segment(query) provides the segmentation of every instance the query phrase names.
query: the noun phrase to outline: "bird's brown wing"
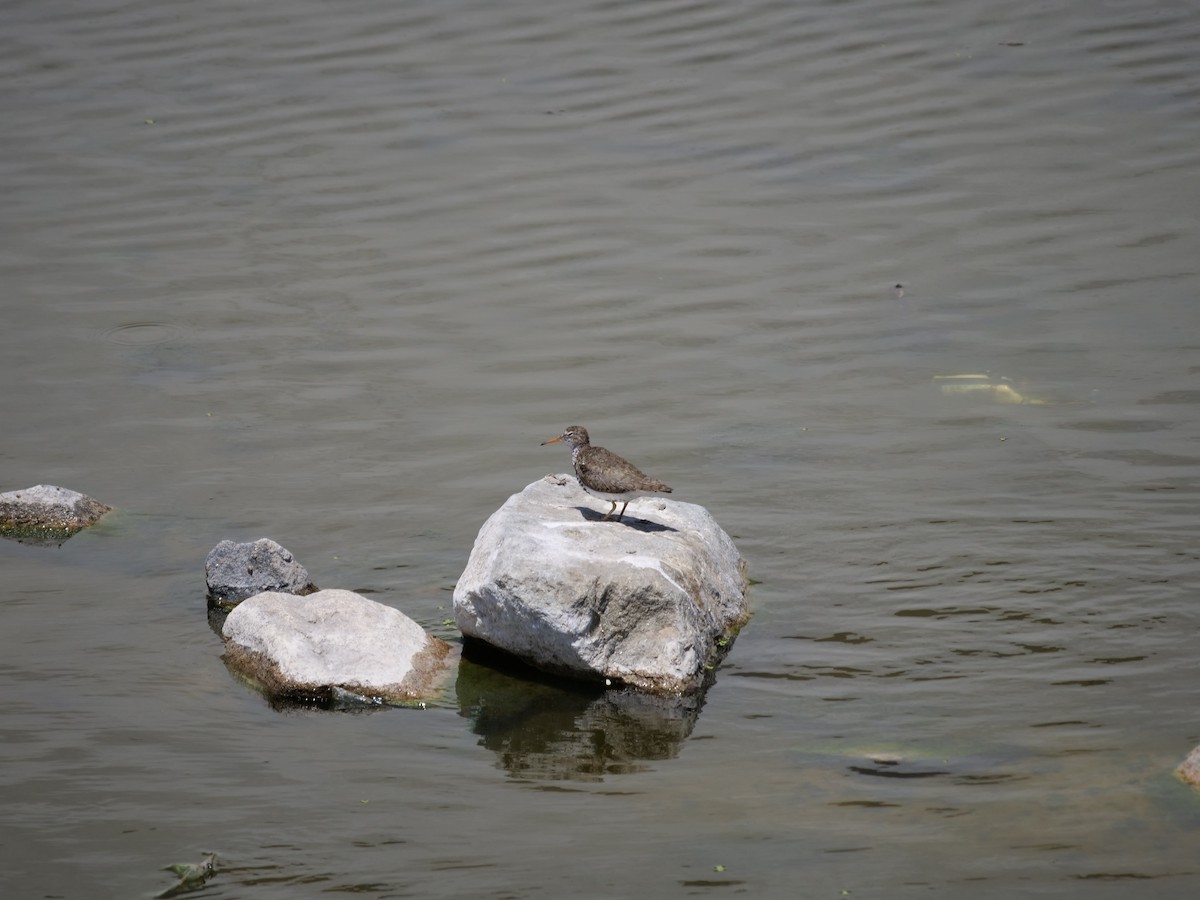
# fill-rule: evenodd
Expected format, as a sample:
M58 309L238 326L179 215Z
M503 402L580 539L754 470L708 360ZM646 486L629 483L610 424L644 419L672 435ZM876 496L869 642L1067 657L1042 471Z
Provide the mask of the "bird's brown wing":
M632 490L671 492L670 488L661 482L646 475L633 464L604 448L592 447L590 452L578 461L579 476L586 479L593 489L608 493L621 493Z

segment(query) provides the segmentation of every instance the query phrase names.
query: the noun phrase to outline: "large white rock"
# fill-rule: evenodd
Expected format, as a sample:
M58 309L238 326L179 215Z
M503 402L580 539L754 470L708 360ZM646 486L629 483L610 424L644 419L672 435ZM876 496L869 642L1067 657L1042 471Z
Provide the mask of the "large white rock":
M450 645L426 633L420 625L397 610L345 590L328 589L304 596L267 591L246 599L229 613L221 630L226 643L225 661L272 696L303 699L328 699L338 689L361 695L392 700L415 700L435 693Z
M1200 787L1200 746L1196 746L1180 765L1175 769L1177 775L1189 784Z
M679 693L699 688L748 618L746 565L730 538L703 507L673 499L641 499L632 504L623 522L601 519L609 504L586 495L572 475L555 475L539 480L512 497L484 523L453 595L455 621L464 635L512 654L536 668L588 680L606 680L660 693Z

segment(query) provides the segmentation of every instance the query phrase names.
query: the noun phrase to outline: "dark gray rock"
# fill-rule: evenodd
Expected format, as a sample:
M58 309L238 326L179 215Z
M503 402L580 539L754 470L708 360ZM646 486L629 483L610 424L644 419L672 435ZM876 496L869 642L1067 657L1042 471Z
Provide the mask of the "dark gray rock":
M583 492L574 477L561 475L544 477L510 498L483 526L453 595L455 621L464 635L512 654L535 668L587 680L618 683L657 693L682 693L700 688L748 618L746 565L730 538L703 507L671 499L642 500L636 515L627 512L624 522L601 520L606 505Z
M253 542L237 543L230 540L222 540L208 554L205 565L206 580L210 605L230 607L256 594L272 591L303 595L316 590L306 569L298 563L290 552L273 540L264 538Z
M21 539L27 538L49 542L61 540L94 523L111 510L109 506L81 493L51 485L37 485L29 488L0 494L0 534Z
M328 589L305 596L273 592L258 594L240 603L227 615L222 632L226 644L225 663L273 698L343 702L347 694L361 698L378 698L387 702L414 701L436 695L447 668L448 644L426 633L420 625L397 610L348 591Z

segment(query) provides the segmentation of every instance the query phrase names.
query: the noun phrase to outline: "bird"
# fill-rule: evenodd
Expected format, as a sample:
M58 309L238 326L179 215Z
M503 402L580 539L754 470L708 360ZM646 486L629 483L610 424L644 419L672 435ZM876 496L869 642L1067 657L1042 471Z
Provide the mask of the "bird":
M624 502L617 522L623 521L623 516L629 502L634 499L656 493L671 493L673 489L660 481L646 475L630 462L604 448L591 445L587 429L579 425L571 425L560 435L542 442L542 446L563 441L571 447L573 467L581 487L591 495L611 503L611 509L602 517L605 521L609 520L619 502Z

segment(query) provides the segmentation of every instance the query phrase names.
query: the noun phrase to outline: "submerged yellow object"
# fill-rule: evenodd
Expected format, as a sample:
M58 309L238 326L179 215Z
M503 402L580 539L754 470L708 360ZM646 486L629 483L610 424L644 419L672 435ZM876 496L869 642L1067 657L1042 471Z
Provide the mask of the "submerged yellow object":
M950 375L936 375L932 379L939 384L942 392L948 394L989 393L995 402L1007 404L1045 405L1047 401L1027 397L1016 391L1006 379L993 377L985 373L967 373Z

